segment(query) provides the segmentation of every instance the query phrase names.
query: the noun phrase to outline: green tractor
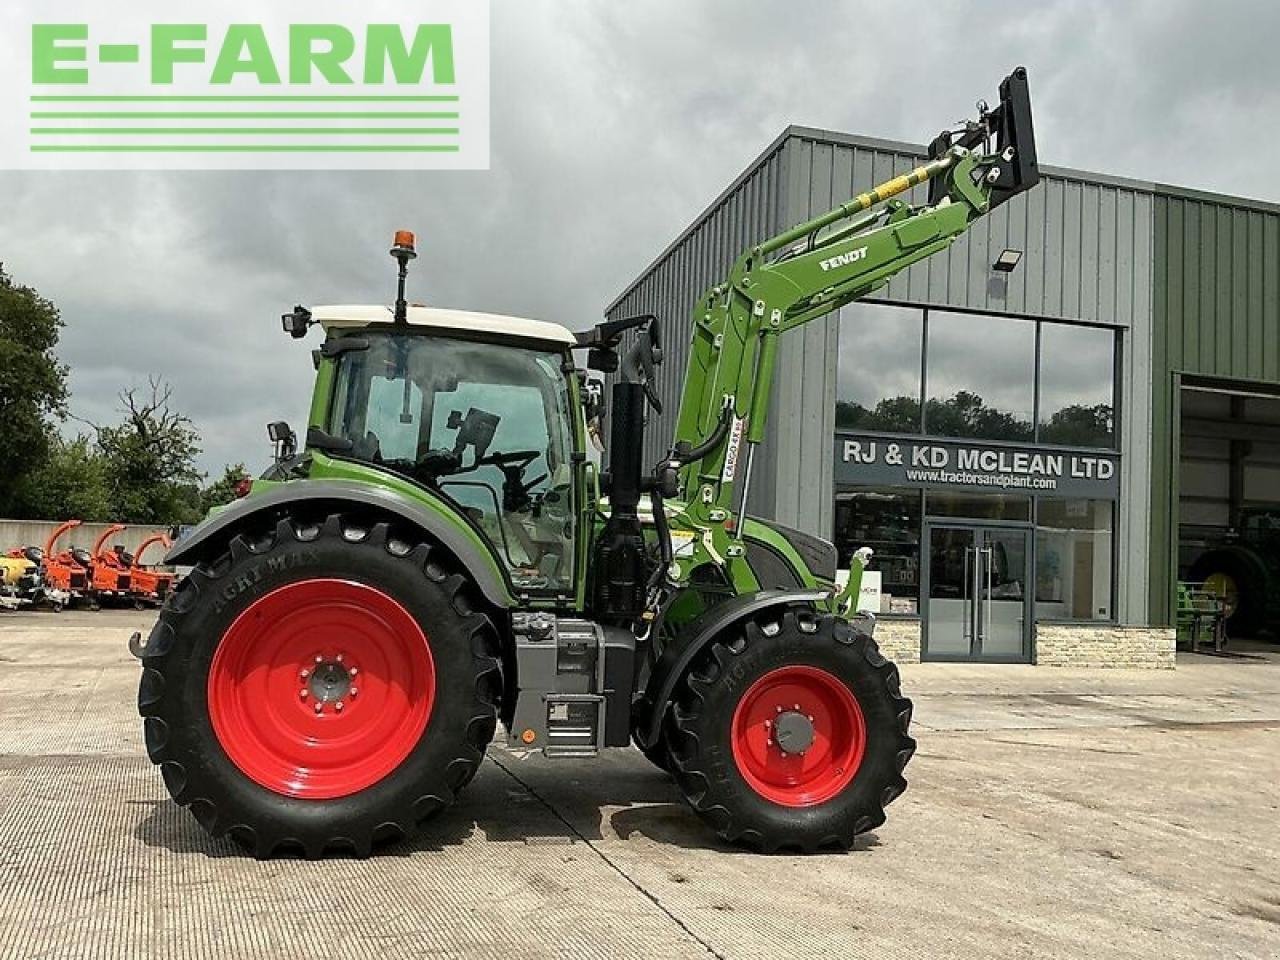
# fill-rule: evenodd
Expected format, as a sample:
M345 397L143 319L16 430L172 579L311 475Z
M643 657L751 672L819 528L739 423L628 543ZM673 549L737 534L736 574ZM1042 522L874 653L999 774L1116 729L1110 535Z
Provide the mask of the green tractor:
M1242 509L1237 525L1226 538L1198 556L1189 570L1189 581L1201 585L1205 591L1221 598L1227 632L1234 637L1253 637L1263 630L1273 630L1280 621L1280 505L1270 504Z
M229 835L260 857L291 850L309 858L340 850L364 856L380 843L413 835L474 777L500 720L510 746L556 758L591 758L604 748L635 746L675 779L690 804L723 838L761 850L843 848L884 821L884 807L906 789L903 771L915 747L897 671L876 649L869 618L850 617L868 550L858 554L845 589L836 587L836 551L824 540L744 515L754 449L763 439L779 337L877 289L909 265L945 249L984 213L1038 182L1026 73L1020 67L1003 82L999 106L936 139L923 166L746 251L694 308L691 349L675 436L664 459L646 471L640 450L662 352L658 321L650 316L606 322L576 335L555 323L407 305L404 286L415 238L396 235L399 288L395 306L297 307L282 322L296 339L320 326L314 393L302 450L285 424L271 425L278 461L249 493L181 537L166 561L194 568L168 599L149 637L130 641L143 666L139 695L147 751L172 795L214 836ZM609 469L599 471L586 452L603 405L574 352L585 352L587 368L612 375ZM928 181L929 203L913 207L893 197Z

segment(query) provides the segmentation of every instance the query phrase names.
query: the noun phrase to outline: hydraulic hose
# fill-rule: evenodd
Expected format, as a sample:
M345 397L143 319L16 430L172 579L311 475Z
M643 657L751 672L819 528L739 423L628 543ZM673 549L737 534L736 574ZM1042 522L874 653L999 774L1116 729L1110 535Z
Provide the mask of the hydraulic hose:
M728 434L732 419L732 407L727 404L722 409L720 418L715 428L705 441L696 447L686 450L674 449L668 459L676 461L681 467L705 457L717 448L724 440Z

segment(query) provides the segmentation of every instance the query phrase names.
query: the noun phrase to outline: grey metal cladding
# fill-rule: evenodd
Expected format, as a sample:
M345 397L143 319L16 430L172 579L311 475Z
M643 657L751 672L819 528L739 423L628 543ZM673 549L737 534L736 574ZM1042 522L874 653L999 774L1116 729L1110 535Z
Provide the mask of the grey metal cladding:
M1149 184L1043 166L1041 186L1010 200L977 223L944 253L925 260L895 277L874 299L1128 326L1146 293L1135 290L1136 259L1144 248L1148 259L1153 187ZM793 126L784 149L787 166L810 188L792 193L802 206L787 211L789 222L818 215L837 202L914 168L926 156L922 147ZM1004 277L994 276L989 266L1006 246L1024 251L1018 269ZM919 185L906 196L911 203L924 203L928 188Z

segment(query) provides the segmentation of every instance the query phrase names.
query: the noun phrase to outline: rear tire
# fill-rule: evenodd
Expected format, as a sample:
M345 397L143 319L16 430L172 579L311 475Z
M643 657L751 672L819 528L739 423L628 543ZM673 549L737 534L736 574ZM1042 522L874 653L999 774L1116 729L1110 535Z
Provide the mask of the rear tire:
M908 731L913 705L901 696L897 668L880 654L873 640L841 619L796 607L772 612L727 631L683 679L665 729L677 779L689 803L726 840L764 851L850 849L856 836L884 823L884 808L907 787L902 773L916 746Z
M639 740L633 737L633 744L651 764L668 775L672 774L673 770L666 742L660 737L653 747L645 748Z
M390 526L333 514L321 520L285 519L259 537L236 535L221 558L198 565L168 599L145 646L139 700L148 755L159 766L168 792L216 838L228 834L260 858L288 850L313 859L333 850L366 857L378 843L413 837L423 822L450 804L476 772L495 730L501 683L497 630L475 600L475 589L443 548L391 532Z

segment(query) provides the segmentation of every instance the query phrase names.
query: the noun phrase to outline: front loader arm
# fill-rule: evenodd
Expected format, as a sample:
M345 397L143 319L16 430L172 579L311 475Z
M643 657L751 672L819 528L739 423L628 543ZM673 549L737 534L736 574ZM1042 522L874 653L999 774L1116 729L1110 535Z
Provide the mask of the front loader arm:
M764 439L779 336L875 291L904 269L946 248L995 206L1035 185L1039 180L1025 70L1019 67L1000 85L1001 104L959 130L944 133L930 146L930 159L921 166L742 253L726 280L706 292L694 310L690 356L671 456L680 469L680 497L685 505L675 518L675 526L695 531L715 562L743 555L734 544L744 525L736 520L746 506L753 448ZM926 182L930 184L929 203L918 208L893 198ZM695 567L707 557L695 556L681 566ZM719 433L726 441L708 444Z
M1038 182L1024 69L1019 68L1001 85L1002 104L957 136L939 138L931 148L937 155L923 165L742 253L726 280L706 293L695 309L690 360L676 426L675 449L696 447L714 430L727 408L735 420L728 441L682 467L682 490L694 518L705 523L713 512L735 510L735 484L748 481L749 448L764 438L779 336L877 290L905 268L946 248L995 205ZM931 203L912 208L892 198L915 186L931 181ZM980 134L998 136L994 151L983 152ZM748 444L746 455L739 456L738 437ZM1016 129L1005 119L1017 115L1022 123Z

